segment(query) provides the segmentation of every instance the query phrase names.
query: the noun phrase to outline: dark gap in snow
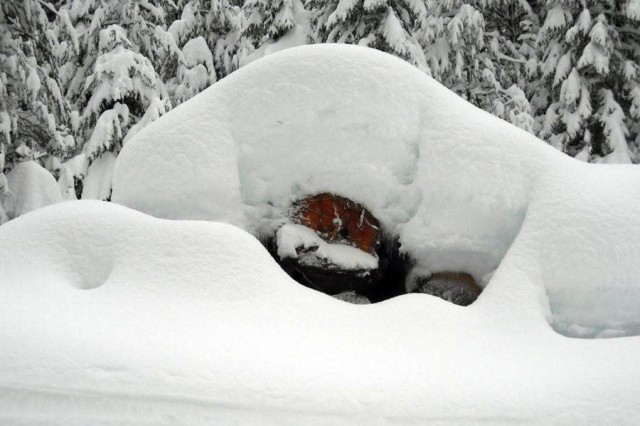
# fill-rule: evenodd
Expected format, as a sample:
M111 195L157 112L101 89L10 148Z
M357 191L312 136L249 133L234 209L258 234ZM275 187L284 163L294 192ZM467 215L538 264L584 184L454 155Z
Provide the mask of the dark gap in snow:
M139 93L132 92L128 92L124 95L119 98L111 99L104 99L101 103L98 116L99 117L103 112L114 108L117 103L123 104L127 106L129 113L137 117L142 117L144 114L146 109L142 100Z
M431 274L427 276L413 276L412 281L409 287L413 287L417 293L428 294L461 306L468 306L476 300L482 291L482 287L477 284L472 276L466 273L445 271Z
M275 237L261 241L273 258L292 279L309 288L335 297L346 302L355 304L378 303L401 295L413 293L431 295L461 306L467 306L473 303L483 290L468 273L460 272L439 272L431 274L408 277L414 262L407 256L399 252L397 241L385 241L377 251L380 267L374 272L374 276L367 275L363 276L353 273L332 269L302 267L290 258L280 259ZM407 284L407 278L412 280L411 286Z
M83 190L83 180L75 176L73 177L74 183L74 189L76 196L77 200L81 199L81 197Z
M400 253L398 249L399 245L395 239L384 239L377 253L379 258L381 274L380 284L362 293L373 303L380 302L407 293L405 282L411 263L407 256Z
M308 287L347 302L359 304L379 302L408 293L421 293L438 297L464 307L474 302L482 290L470 275L462 271L441 271L437 273L425 272L415 269L409 274L415 263L408 255L401 253L398 239L384 233L378 221L368 210L358 203L335 194L321 193L296 201L289 212L289 222L281 226L274 236L261 241L277 263L296 281Z

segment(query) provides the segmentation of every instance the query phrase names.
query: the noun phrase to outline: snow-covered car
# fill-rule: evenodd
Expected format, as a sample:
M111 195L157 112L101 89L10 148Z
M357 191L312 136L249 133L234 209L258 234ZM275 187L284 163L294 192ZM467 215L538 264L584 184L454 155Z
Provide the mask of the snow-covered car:
M46 418L56 423L316 424L531 423L637 423L640 419L640 224L640 171L635 166L591 165L569 158L527 133L472 106L418 70L386 54L357 46L319 45L285 50L247 65L143 129L125 145L115 164L112 202L67 202L34 211L0 226L0 419L16 423ZM477 300L464 308L424 294L408 294L370 305L349 304L298 284L282 270L259 240L266 240L291 223L291 206L308 196L335 193L361 204L376 218L383 233L412 261L411 278L442 271L465 271L485 288ZM290 238L314 238L300 231Z

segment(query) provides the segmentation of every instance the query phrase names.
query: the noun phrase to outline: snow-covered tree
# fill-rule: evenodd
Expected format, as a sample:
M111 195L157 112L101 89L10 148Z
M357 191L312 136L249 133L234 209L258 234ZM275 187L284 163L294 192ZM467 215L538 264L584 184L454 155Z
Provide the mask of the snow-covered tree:
M83 95L87 101L80 122L79 132L86 140L84 150L90 161L105 151L118 151L125 136L135 124L139 129L165 112L165 104L162 98L161 88L162 82L158 79L152 64L145 56L132 50L132 45L121 26L112 25L100 31L98 56L91 73L85 81Z
M257 47L266 41L276 40L285 34L295 26L295 20L293 10L293 0L247 0L243 7L247 17L245 27L243 34L250 39L254 46Z
M82 190L71 191L71 187L84 179L91 163L98 160L104 152L118 153L126 139L169 109L171 105L163 80L175 74L178 66L180 53L172 37L164 28L164 9L148 1L107 2L95 0L75 0L60 10L61 22L70 21L61 37L67 45L78 45L78 53L72 58L67 58L62 79L65 84L66 95L77 112L74 129L81 148L77 153L83 160L70 162L63 167L60 184L64 191L71 196L80 194Z
M624 82L623 87L626 93L626 97L624 102L628 109L625 119L630 135L627 137L628 145L633 161L640 162L640 30L640 0L629 0L624 7L622 20L626 23L621 31L621 42L624 47L624 51L627 59L624 61L622 77Z
M179 19L174 20L170 25L168 31L173 37L179 48L184 48L189 41L202 37L213 55L217 78L222 78L239 67L238 62L235 57L240 36L241 9L235 0L181 0L176 2L178 11L180 12Z
M200 36L187 42L182 50L182 56L178 67L176 79L176 85L173 89L173 98L176 105L181 103L189 99L197 94L216 81L216 76L213 57L204 38Z
M7 193L11 191L4 172L10 170L18 162L36 160L47 167L51 172L57 173L60 164L76 146L69 127L69 105L61 91L58 72L59 68L56 52L58 43L49 21L50 16L55 17L55 9L45 10L47 3L29 0L23 1L7 0L0 5L0 192ZM0 222L7 218L0 205Z
M485 19L485 41L489 51L488 57L493 64L494 74L498 83L496 99L490 112L532 133L537 131L534 118L537 111L537 99L544 90L539 85L539 61L536 46L536 38L539 27L539 20L536 13L536 2L516 0L480 0L478 5Z
M429 68L422 49L413 34L426 26L427 20L427 9L424 1L416 0L306 0L305 5L311 12L312 37L316 42L357 44L370 47L390 53L406 60L424 71L429 72Z
M478 106L533 133L533 112L526 89L527 78L535 68L535 55L530 48L522 48L531 42L527 37L532 28L530 17L532 11L515 0L484 0L476 2L465 2L457 0L443 2L432 0L426 2L427 10L426 26L414 34L423 48L432 76L463 97Z
M550 95L551 99L542 123L541 136L563 151L589 161L636 162L640 159L638 149L638 123L640 103L640 33L637 28L640 21L640 14L636 10L639 1L635 0L620 2L585 2L574 0L548 6L545 11L545 20L538 37L539 43L543 49L542 74L551 88Z
M235 65L242 66L265 55L288 48L316 42L311 33L310 24L310 13L305 8L303 0L277 0L273 1L261 0L246 0L243 5L238 23L240 37L235 42L235 53L234 57Z

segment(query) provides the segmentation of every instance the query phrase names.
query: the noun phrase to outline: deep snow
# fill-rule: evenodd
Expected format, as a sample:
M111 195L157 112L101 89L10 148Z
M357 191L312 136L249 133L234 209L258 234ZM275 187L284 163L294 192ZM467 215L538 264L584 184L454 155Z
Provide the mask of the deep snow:
M571 339L559 335L546 324L538 271L526 268L529 254L521 242L509 253L482 296L466 309L426 295L407 295L374 305L352 305L303 287L289 279L254 237L235 227L219 223L159 220L114 204L92 201L71 201L38 210L0 226L0 273L2 277L0 321L0 423L45 421L49 424L130 423L339 424L423 424L427 420L464 423L533 421L539 423L636 423L640 418L639 338L603 339Z
M123 148L114 170L113 201L161 218L214 220L234 224L259 237L271 237L287 219L290 203L313 194L331 191L361 203L379 219L385 233L398 241L422 271L452 270L470 272L480 282L497 268L514 241L529 253L519 267L536 272L534 285L549 298L549 321L564 334L586 337L640 334L640 223L640 170L633 166L589 165L567 157L531 135L467 103L423 73L399 59L371 49L342 45L315 45L286 50L249 64L144 129Z
M632 166L587 165L566 157L524 132L474 108L404 62L378 52L350 46L312 46L284 51L248 65L145 128L127 143L115 164L113 200L159 218L115 204L92 201L64 202L30 212L0 227L0 423L115 424L381 424L472 423L637 424L640 420L640 337L579 339L562 336L611 337L640 334L640 190L640 172ZM372 305L349 304L301 286L283 272L253 235L266 236L284 223L291 201L319 192L335 192L361 202L380 220L383 228L426 270L463 269L485 278L486 289L472 306L460 307L428 295L410 294ZM226 221L239 227L195 219Z

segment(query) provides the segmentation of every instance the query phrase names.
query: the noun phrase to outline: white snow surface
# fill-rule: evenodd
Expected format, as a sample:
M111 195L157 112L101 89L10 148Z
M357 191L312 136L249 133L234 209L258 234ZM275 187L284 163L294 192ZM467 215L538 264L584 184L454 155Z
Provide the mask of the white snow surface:
M81 198L86 199L106 200L110 196L111 190L112 178L116 157L112 152L106 151L94 160L88 168L86 178L85 177Z
M461 424L530 422L540 424L636 424L640 419L640 338L596 339L569 339L554 332L544 319L545 299L540 283L542 273L532 267L538 260L535 243L550 238L560 245L558 231L542 235L523 231L480 298L466 309L426 295L407 295L372 305L352 305L304 287L289 279L255 238L238 228L221 223L160 220L109 202L67 201L32 212L0 227L0 342L0 423L5 424L347 424ZM571 245L572 250L590 244L587 239Z
M470 272L479 281L501 265L520 268L542 297L548 320L558 331L572 336L589 337L640 334L640 223L640 170L633 166L591 165L569 158L531 135L472 106L423 73L400 60L371 49L342 45L316 45L284 50L242 68L144 129L124 147L115 165L113 201L161 218L211 220L234 224L261 238L272 235L286 221L291 202L311 194L333 192L360 202L380 220L384 233L400 240L401 248L424 270Z
M7 175L8 189L9 193L0 193L0 204L4 209L9 218L17 217L39 208L62 201L62 194L54 177L44 168L34 161L18 163Z
M586 164L566 157L527 133L469 105L402 60L368 49L350 46L311 46L282 51L246 66L143 129L126 144L115 164L113 200L149 215L110 202L70 201L39 209L0 226L0 423L5 424L367 424L459 424L531 422L539 424L640 423L640 212L640 172L635 166ZM272 235L285 222L291 201L319 192L334 192L364 204L380 221L384 232L398 238L403 248L424 271L458 270L489 277L483 292L474 304L463 308L428 295L410 294L372 305L352 305L301 286L286 276L254 236ZM609 339L571 339L563 335Z
M626 8L626 15L630 18L636 20L640 20L640 0L629 0L629 1Z

